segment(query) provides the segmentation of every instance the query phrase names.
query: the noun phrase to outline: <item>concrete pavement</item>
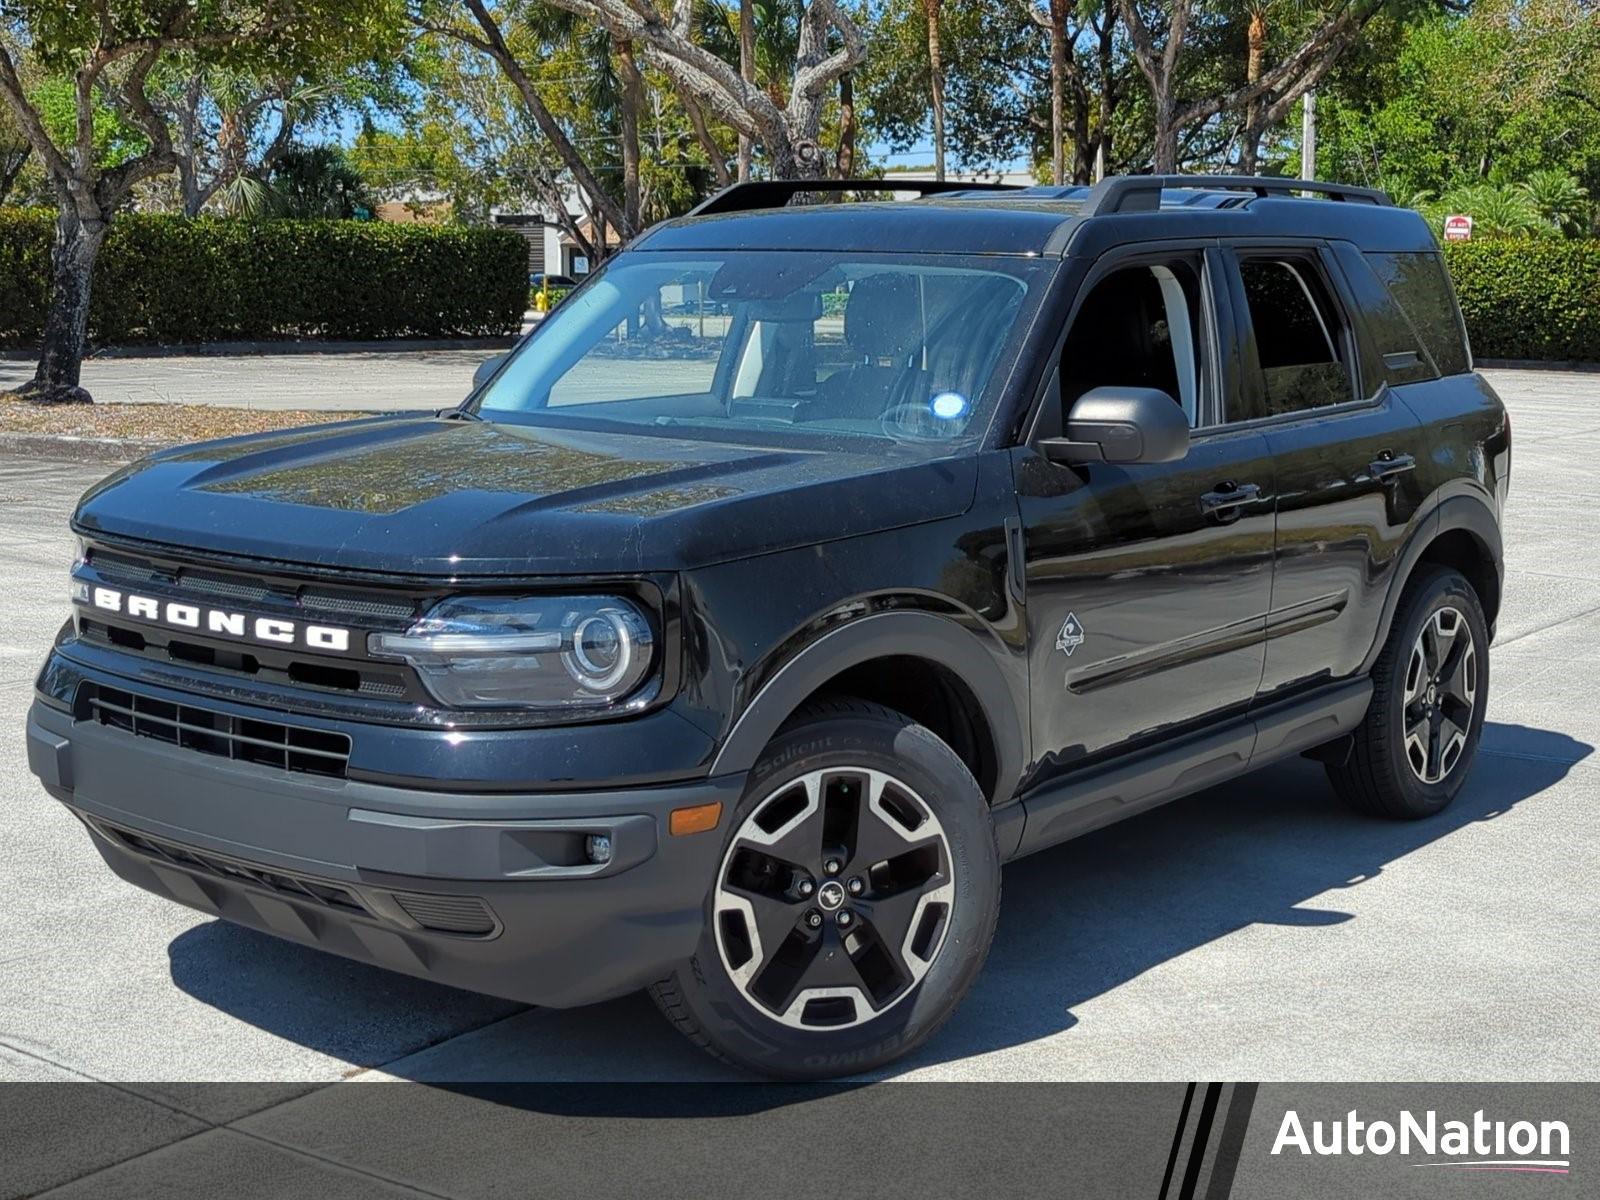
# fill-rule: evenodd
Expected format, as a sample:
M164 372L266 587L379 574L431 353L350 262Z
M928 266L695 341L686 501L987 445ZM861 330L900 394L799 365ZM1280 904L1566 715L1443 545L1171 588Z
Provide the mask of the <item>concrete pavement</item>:
M89 359L83 364L82 383L99 403L183 403L280 410L345 411L437 408L457 403L469 392L474 368L499 350L429 350L421 351L360 351L334 354L300 353L223 356L122 357ZM35 365L32 361L0 359L0 391L14 390L33 377Z
M1593 952L1600 855L1600 553L1591 533L1600 487L1600 376L1491 372L1514 414L1515 466L1506 534L1508 572L1483 750L1466 792L1442 818L1399 826L1346 814L1310 762L1286 763L1008 867L999 936L977 989L933 1044L889 1073L907 1079L1573 1079L1600 1075L1600 957ZM574 1012L537 1011L421 983L213 921L122 884L102 866L78 824L39 789L24 765L22 731L32 676L65 612L66 512L97 468L0 460L0 559L7 568L0 656L0 803L9 836L0 840L0 1079L335 1081L339 1079L717 1079L727 1074L668 1028L642 996ZM411 367L372 362L373 388L394 393Z

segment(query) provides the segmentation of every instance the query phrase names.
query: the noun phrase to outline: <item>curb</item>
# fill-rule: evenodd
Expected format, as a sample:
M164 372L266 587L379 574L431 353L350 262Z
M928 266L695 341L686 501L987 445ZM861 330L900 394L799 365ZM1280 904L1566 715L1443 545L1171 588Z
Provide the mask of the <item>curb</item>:
M1600 363L1574 360L1533 360L1490 358L1475 358L1473 364L1474 368L1517 370L1530 370L1571 373L1600 373Z
M99 348L86 355L85 361L131 358L272 356L363 354L391 354L481 350L486 351L510 349L519 339L521 334L492 337L441 339L406 339L363 341L212 342L208 343L155 345L122 345ZM0 352L0 360L19 361L37 361L37 351L13 349Z
M179 443L138 441L133 439L97 438L69 435L16 433L0 433L0 454L69 461L74 463L118 465L128 463L155 451Z

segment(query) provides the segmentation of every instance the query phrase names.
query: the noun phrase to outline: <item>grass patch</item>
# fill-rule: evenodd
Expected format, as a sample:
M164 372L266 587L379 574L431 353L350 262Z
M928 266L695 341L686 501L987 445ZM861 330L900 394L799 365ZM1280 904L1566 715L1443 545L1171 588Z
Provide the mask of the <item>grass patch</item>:
M217 406L150 403L43 405L22 400L13 392L0 392L0 434L27 434L122 440L151 448L344 420L373 415L369 413L247 409Z

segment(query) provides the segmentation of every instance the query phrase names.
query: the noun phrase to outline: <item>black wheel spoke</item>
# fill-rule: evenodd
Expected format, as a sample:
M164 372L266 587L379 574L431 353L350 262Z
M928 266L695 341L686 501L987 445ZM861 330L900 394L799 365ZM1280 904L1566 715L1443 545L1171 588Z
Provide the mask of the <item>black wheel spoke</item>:
M940 840L941 836L918 804L910 800L903 790L891 781L880 781L875 803L862 804L854 852L850 860L851 871L863 873L916 847L932 844Z
M1420 642L1422 650L1424 669L1429 676L1437 675L1441 659L1438 635L1434 622L1430 619L1423 629Z
M793 930L768 954L749 981L749 989L752 995L779 1014L787 1010L801 992L812 985L809 980L822 949L822 939Z
M1426 754L1425 781L1432 781L1438 779L1441 743L1440 738L1440 732L1438 724L1430 721L1429 729L1425 740Z
M911 975L911 968L904 958L904 947L911 929L911 922L925 892L922 888L875 900L862 906L862 915L866 924L881 941L885 950L900 974L909 979Z
M1426 741L1430 720L1428 712L1425 706L1411 706L1406 715L1405 736L1407 740L1416 737Z
M813 805L817 790L802 782L782 790L761 807L736 838L736 845L751 848L783 862L797 865L813 862L820 851L822 835L820 805Z
M1438 671L1438 676L1446 688L1452 689L1465 664L1468 654L1472 647L1470 634L1463 623L1450 644Z
M1441 699L1441 717L1454 727L1458 727L1464 731L1469 726L1473 709L1473 705L1468 701L1452 694L1446 694Z
M766 893L750 891L731 884L724 888L730 894L748 901L755 923L755 932L765 955L770 956L788 934L802 923L806 907Z
M841 931L835 922L826 922L818 943L818 949L804 980L804 988L863 988L862 977L850 953L849 944L855 935L853 931Z

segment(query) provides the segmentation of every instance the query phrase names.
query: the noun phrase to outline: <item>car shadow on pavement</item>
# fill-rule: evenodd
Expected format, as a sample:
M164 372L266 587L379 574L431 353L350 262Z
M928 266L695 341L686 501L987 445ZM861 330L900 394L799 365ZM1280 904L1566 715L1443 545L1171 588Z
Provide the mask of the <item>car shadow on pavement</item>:
M889 1075L1029 1043L1073 1027L1077 1007L1172 959L1252 924L1318 927L1350 921L1351 914L1301 903L1375 878L1388 864L1468 826L1493 821L1557 783L1594 748L1565 734L1490 722L1472 779L1445 814L1417 822L1393 822L1353 815L1335 798L1320 767L1304 759L1282 763L1012 864L1005 871L1001 919L986 968L964 1006L926 1047L884 1073ZM488 1026L522 1010L520 1006L419 981L217 921L187 930L168 945L173 982L185 992L249 1024L338 1059L406 1075L407 1057L442 1039ZM716 1078L719 1071L635 996L586 1009L544 1013L517 1035L453 1060L417 1054L415 1078L450 1080ZM430 1010L448 1019L417 1020Z

